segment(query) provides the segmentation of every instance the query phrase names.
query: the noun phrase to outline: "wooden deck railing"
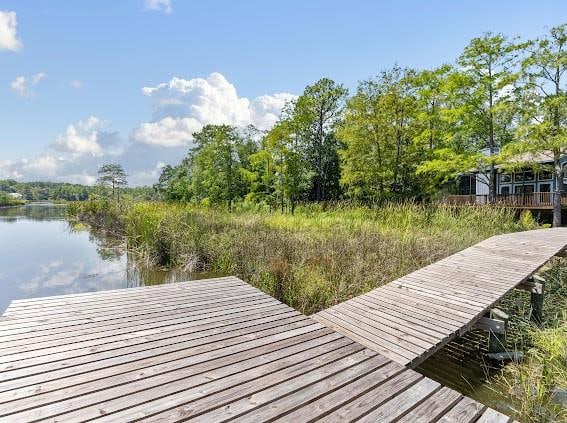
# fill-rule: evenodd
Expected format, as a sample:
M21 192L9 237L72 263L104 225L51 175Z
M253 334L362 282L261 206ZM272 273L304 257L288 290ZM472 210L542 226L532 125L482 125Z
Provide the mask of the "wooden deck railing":
M471 194L473 195L449 195L444 199L447 204L460 206L467 205L480 205L487 204L489 198L485 195L477 195Z
M493 205L505 207L528 208L553 208L555 193L545 192L536 192L527 194L500 194L496 196L492 202ZM488 195L476 195L450 195L446 197L446 203L453 205L482 205L489 204L489 199ZM563 206L567 206L567 194L561 194L561 202Z

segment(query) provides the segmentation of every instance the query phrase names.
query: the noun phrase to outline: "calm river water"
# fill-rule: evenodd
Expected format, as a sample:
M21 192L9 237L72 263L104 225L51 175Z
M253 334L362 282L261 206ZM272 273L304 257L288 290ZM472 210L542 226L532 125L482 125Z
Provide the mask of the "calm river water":
M32 204L27 206L0 209L0 315L13 299L17 299L86 292L167 283L198 278L198 275L176 270L147 269L138 265L131 260L117 241L100 236L84 228L74 228L66 221L66 206L47 204Z

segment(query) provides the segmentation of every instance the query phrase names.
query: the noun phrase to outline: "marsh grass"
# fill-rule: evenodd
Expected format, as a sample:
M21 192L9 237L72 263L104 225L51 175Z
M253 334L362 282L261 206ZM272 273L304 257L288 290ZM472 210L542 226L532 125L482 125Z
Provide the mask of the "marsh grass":
M531 217L517 220L512 212L502 209L483 207L456 208L442 205L422 205L413 203L389 204L371 208L337 204L332 206L310 205L299 207L294 215L242 210L230 214L222 210L164 203L116 203L95 201L72 204L69 209L71 215L94 226L125 236L129 251L151 264L184 268L189 271L209 271L237 276L306 314L310 314L381 285L495 234L533 228L536 224Z
M531 347L525 352L525 359L521 362L509 364L503 370L501 375L497 380L496 386L504 389L511 401L512 407L517 418L525 422L567 422L567 408L565 404L565 397L562 401L558 398L561 391L564 397L567 389L567 322L556 327L542 330L533 328L529 333L531 340Z
M511 403L517 418L526 422L567 422L567 259L557 258L552 261L543 273L546 280L543 313L543 320L540 326L536 326L529 320L530 310L530 294L517 291L506 297L502 305L511 316L508 348L524 351L526 357L523 361L507 365L495 382L495 388L505 392Z

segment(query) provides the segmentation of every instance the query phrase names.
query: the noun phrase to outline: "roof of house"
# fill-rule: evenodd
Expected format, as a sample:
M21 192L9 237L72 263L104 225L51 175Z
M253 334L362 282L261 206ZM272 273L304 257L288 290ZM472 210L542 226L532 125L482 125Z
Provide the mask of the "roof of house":
M541 164L546 163L553 162L554 158L553 152L550 150L543 150L538 152L528 152L515 155L507 158L506 163L499 164L495 165L495 169L499 170L511 165L519 165L523 163L536 163ZM477 168L463 173L483 173L483 171ZM562 154L562 158L567 157L567 154Z
M516 155L507 160L510 163L521 163L526 162L539 163L552 162L554 159L553 151L549 150L545 150L538 152L528 152Z

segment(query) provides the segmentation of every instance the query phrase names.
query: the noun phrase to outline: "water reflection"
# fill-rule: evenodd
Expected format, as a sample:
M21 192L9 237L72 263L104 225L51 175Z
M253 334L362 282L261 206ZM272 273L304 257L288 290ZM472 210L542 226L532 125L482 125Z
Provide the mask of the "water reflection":
M66 207L47 204L35 204L13 208L0 208L0 300L0 313L4 310L12 300L16 299L76 293L159 284L201 278L209 275L184 272L180 270L165 270L145 267L136 262L126 253L121 240L90 231L81 225L71 225L66 221Z
M54 220L59 220L65 217L66 206L62 204L42 203L32 203L27 205L19 207L0 207L0 222L5 223L13 223L19 220L31 220L35 221Z

